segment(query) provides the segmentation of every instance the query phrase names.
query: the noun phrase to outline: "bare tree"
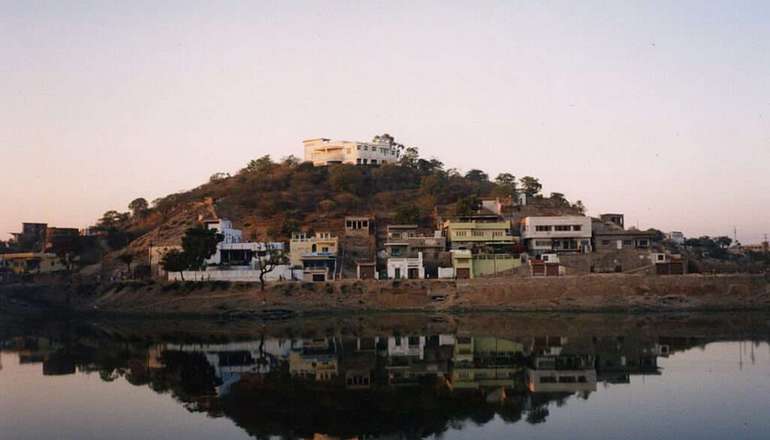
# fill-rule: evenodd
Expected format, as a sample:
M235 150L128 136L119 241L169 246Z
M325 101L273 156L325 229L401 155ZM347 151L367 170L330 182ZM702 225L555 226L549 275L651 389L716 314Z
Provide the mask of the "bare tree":
M278 265L285 264L287 259L283 247L268 240L264 244L264 249L256 252L255 256L257 267L260 273L259 275L261 292L265 290L265 275L273 271Z

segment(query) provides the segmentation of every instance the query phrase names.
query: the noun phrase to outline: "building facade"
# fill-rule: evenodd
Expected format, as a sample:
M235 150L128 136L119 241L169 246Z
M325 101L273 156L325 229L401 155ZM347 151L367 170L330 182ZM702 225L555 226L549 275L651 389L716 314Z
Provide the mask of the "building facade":
M545 216L541 217L526 217L521 220L521 237L531 254L539 255L545 253L590 253L592 249L591 241L592 235L592 221L590 217L578 216Z
M461 221L449 220L444 223L444 227L446 236L450 249L455 250L459 250L464 249L473 251L475 253L497 253L512 252L514 246L518 241L512 232L510 221L491 221L487 222L475 221Z
M305 161L312 162L314 166L323 166L337 164L368 165L379 165L398 162L400 153L398 149L389 143L385 142L374 143L353 141L333 140L325 138L303 140Z

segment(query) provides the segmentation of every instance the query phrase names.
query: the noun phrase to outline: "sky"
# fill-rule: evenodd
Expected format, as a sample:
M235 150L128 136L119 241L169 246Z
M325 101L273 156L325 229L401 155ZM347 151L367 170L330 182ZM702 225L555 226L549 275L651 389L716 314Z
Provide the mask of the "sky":
M69 1L0 1L0 234L19 230L23 221L39 221L62 227L86 227L109 209L125 210L134 197L154 198L198 186L216 172L235 172L256 156L302 156L302 139L319 137L365 141L385 131L407 146L417 146L422 156L439 158L449 167L540 177L546 192L562 192L571 200L582 200L591 216L604 212L625 212L627 225L683 231L688 235L736 235L744 243L759 242L770 227L770 1L653 1L347 2Z

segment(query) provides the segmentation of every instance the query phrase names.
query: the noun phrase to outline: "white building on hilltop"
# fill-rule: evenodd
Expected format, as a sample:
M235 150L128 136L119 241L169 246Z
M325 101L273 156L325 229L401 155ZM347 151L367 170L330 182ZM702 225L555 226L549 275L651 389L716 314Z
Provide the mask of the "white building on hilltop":
M398 162L400 153L398 148L387 142L363 142L336 140L323 138L303 140L305 161L312 162L314 166L324 166L334 164L373 165L378 165Z

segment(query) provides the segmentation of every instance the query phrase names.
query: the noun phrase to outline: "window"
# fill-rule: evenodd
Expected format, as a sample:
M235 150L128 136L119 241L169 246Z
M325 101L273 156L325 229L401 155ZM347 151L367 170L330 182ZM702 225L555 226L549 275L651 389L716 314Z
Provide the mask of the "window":
M547 232L551 231L551 226L549 225L537 225L536 227L536 231L539 232Z
M356 162L359 166L362 162L360 158L357 158L356 161Z
M363 159L363 164L367 164L367 159Z
M366 145L364 145L363 148L365 151L368 151L368 146Z
M483 237L484 235L484 231L482 231L475 230L471 232L474 237Z
M623 245L626 246L632 246L633 244L633 240L623 240Z
M544 376L546 377L542 377L539 379L540 383L546 384L549 383L555 383L557 382L556 377L550 376Z
M371 159L370 163L373 164L377 164L377 160L375 159Z
M601 241L602 245L606 246L610 245L610 240L603 240Z
M535 246L540 247L549 247L551 246L551 242L547 240L536 240L535 242Z
M554 227L555 231L570 231L570 226L568 225L557 225Z
M573 225L572 227L573 231L581 231L582 229L582 225Z
M649 245L649 241L645 239L643 240L638 240L638 247L648 247Z

